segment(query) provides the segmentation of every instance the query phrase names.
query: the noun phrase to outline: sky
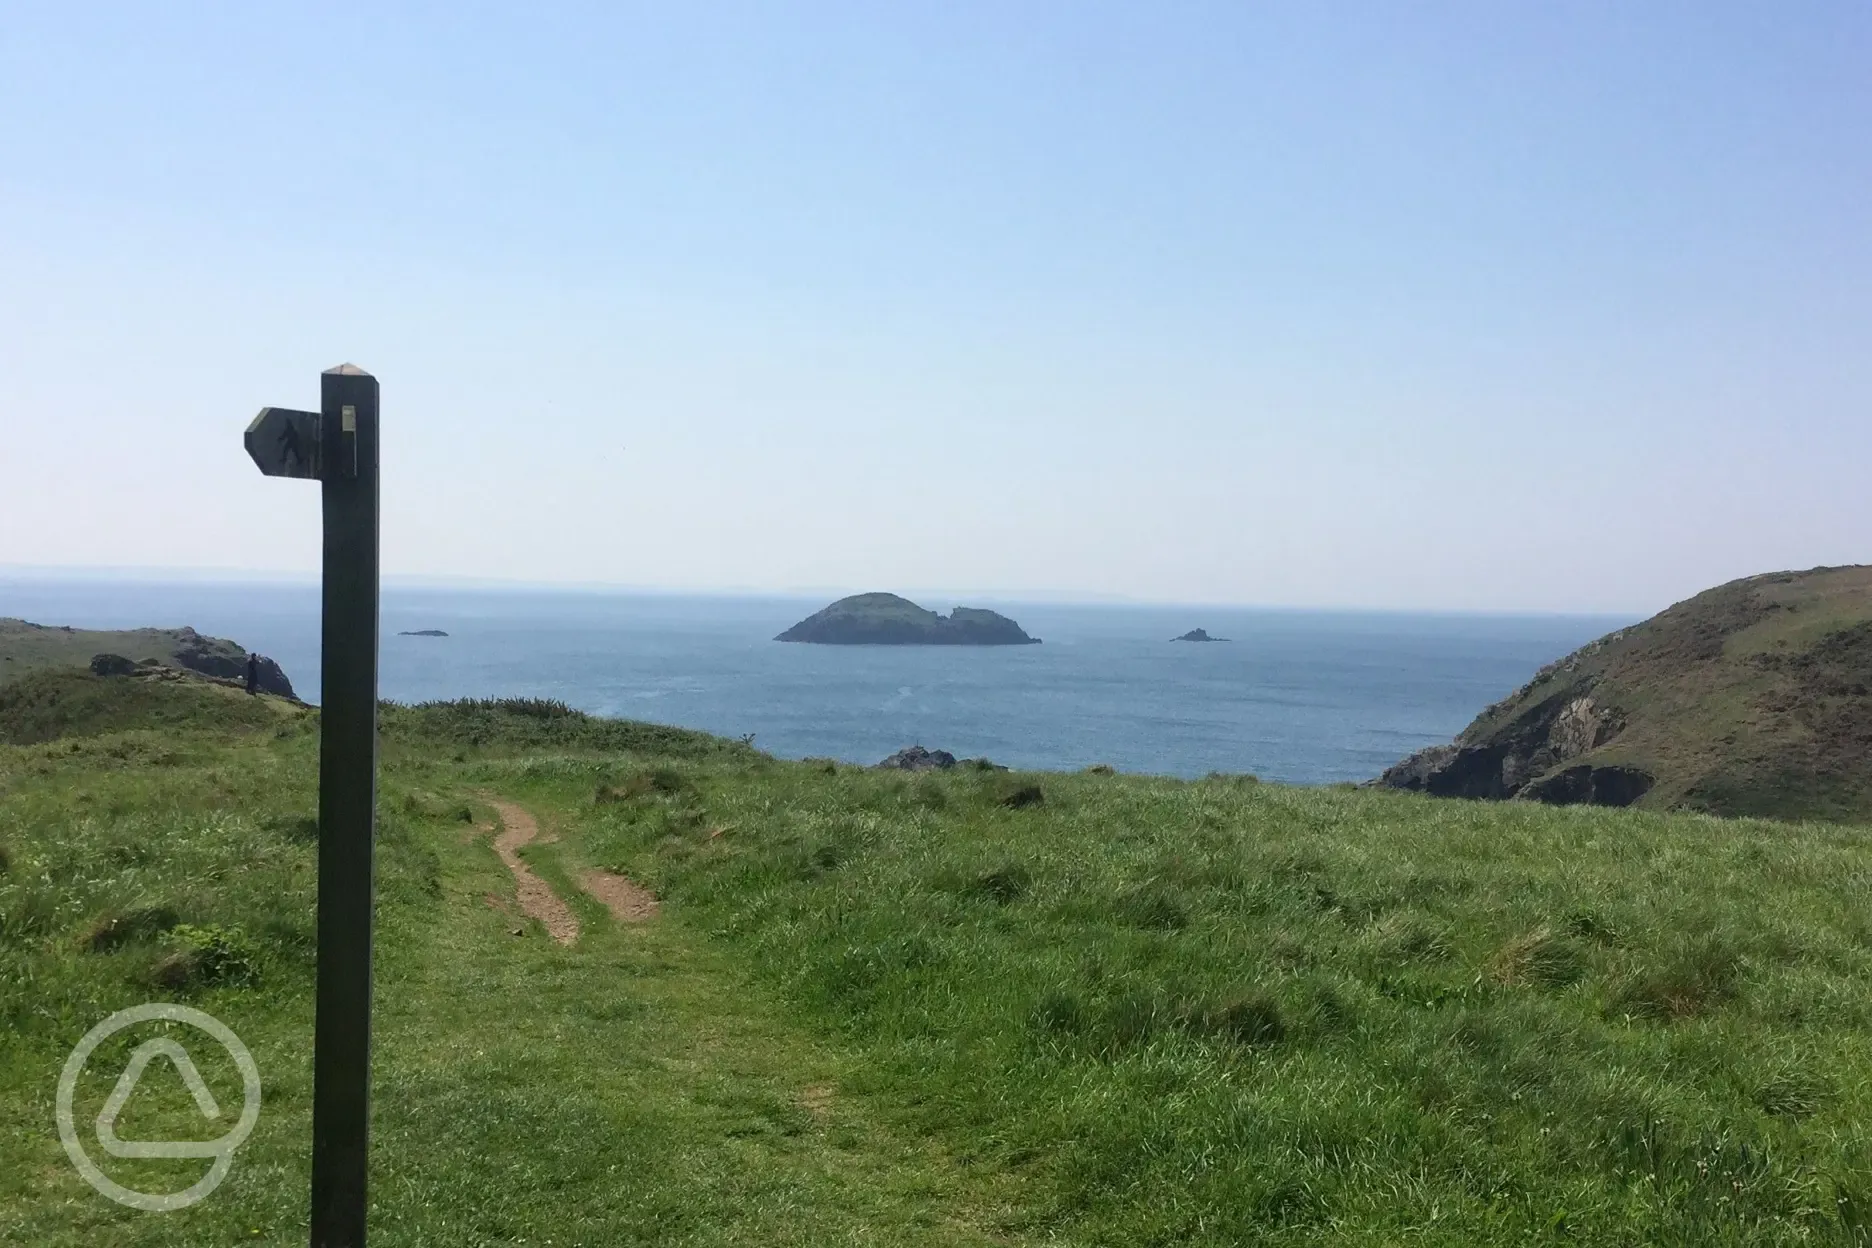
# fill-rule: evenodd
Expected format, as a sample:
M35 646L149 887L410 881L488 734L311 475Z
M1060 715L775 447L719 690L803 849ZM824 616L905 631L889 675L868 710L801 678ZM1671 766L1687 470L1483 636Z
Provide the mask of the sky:
M242 450L242 429L260 406L316 407L320 370L350 360L381 379L383 410L382 562L386 575L691 590L887 589L1243 605L1648 613L1718 582L1762 571L1872 561L1872 12L1866 3L1177 3L632 4L84 5L8 0L0 40L0 566L305 574L319 566L317 486L261 477Z

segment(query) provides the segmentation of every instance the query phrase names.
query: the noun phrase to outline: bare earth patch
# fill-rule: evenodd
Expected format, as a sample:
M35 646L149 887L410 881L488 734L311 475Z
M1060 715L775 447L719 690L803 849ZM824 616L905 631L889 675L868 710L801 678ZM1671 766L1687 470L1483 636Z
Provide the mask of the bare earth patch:
M530 867L518 857L518 850L535 839L539 833L538 825L531 815L518 805L489 797L489 801L497 810L504 829L494 844L494 848L515 879L518 902L523 912L542 923L554 940L563 945L571 945L577 938L580 930L577 918L546 882L531 871Z
M594 869L586 872L580 878L580 884L589 894L604 904L617 920L624 923L638 923L647 921L655 916L659 909L658 899L647 889L627 878L607 871Z
M836 1094L835 1087L827 1082L806 1087L799 1095L798 1102L816 1120L823 1120L829 1113Z

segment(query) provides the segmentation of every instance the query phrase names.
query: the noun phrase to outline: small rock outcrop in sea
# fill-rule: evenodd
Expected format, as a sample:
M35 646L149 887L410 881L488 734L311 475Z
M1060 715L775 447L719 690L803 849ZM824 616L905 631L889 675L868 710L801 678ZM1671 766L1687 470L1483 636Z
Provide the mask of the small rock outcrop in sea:
M403 636L428 637L446 637L450 635L445 631L440 629L422 629L418 630L402 630L396 635Z
M947 770L957 766L957 760L953 754L941 750L931 751L920 745L914 745L896 752L876 765L880 768L913 771Z
M1192 642L1223 642L1230 639L1215 637L1208 634L1205 629L1198 627L1184 634L1172 639L1173 641Z
M1040 639L1029 636L1015 621L991 610L957 607L946 617L891 593L868 593L842 598L776 636L776 641L824 644L931 645L1011 645L1038 644Z

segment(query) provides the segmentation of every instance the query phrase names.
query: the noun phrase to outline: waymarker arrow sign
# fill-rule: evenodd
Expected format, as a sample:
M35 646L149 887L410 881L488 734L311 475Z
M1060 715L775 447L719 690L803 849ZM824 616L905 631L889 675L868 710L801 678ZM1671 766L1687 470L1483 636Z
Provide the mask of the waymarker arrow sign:
M323 372L319 413L264 407L245 431L245 449L266 475L320 480L323 520L317 947L313 1059L310 1248L364 1248L367 1212L370 1034L377 746L379 586L379 388L374 376L348 363Z
M294 478L317 479L320 475L321 413L267 407L260 410L244 434L245 446L250 456L265 475Z

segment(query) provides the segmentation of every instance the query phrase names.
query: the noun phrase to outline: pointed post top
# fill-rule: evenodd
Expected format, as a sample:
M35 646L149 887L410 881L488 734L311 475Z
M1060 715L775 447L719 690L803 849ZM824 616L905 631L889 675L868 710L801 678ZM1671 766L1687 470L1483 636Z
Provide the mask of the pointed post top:
M323 375L332 376L346 376L371 377L371 374L355 365L348 363L344 363L329 369L325 370Z

